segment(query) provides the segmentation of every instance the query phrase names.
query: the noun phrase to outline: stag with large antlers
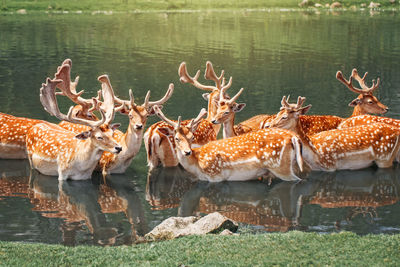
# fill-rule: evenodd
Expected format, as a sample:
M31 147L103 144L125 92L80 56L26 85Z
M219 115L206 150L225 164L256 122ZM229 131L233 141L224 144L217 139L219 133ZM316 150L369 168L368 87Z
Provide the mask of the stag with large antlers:
M143 135L145 125L149 116L154 115L153 107L157 105L162 106L171 96L175 86L171 83L164 97L157 101L149 101L150 97L150 91L147 92L144 103L141 106L135 103L132 90L129 90L130 99L129 101L120 99L115 97L115 102L121 106L117 109L123 114L128 115L129 119L129 125L127 131L123 133L119 131L114 133L114 137L122 146L123 150L120 154L115 154L108 152L104 153L100 160L99 164L104 176L108 173L124 173L131 163L133 159L137 154L141 146Z
M348 128L342 130L336 129L319 133L310 137L305 134L301 125L300 116L306 113L311 108L311 104L305 107L302 106L306 99L300 96L296 104L289 104L287 99L283 96L281 111L277 114L275 119L268 126L275 127L291 130L298 134L303 144L303 155L306 162L310 165L313 170L319 170L332 171L342 169L359 169L364 168L376 163L378 167L386 168L392 166L393 160L398 159L398 154L400 146L400 130L394 127L381 123L376 123Z
M113 94L105 84L109 83L108 76L104 75L97 79L103 84L102 89L103 96L106 100L102 103L93 97L93 109L99 110L101 114L101 119L97 121L93 121L77 118L73 116L73 107L70 108L67 115L61 113L58 107L55 90L57 85L63 80L52 80L48 78L40 90L40 100L46 111L59 119L88 126L90 130L77 134L50 123L45 123L37 124L28 131L26 139L28 156L32 167L36 169L41 173L47 175L58 175L58 180L65 180L69 178L76 180L89 179L104 150L113 153L121 153L122 147L113 139L113 132L118 125L109 125L114 117L114 99L110 97Z
M178 70L181 83L188 83L200 89L211 92L203 95L204 98L208 100L208 111L206 119L201 120L194 134L193 146L201 146L211 141L215 140L220 128L220 124L213 124L211 121L217 110L217 104L221 90L225 90L231 86L232 82L232 77L226 85L223 70L218 78L210 61L206 63L205 79L215 81L215 86L201 84L198 80L200 73L199 69L194 77L192 77L188 74L185 62L182 62ZM145 132L144 139L146 148L148 165L152 169L160 164L166 167L178 166L179 162L175 150L175 144L173 140L173 127L161 121L154 124ZM190 120L184 120L181 125L187 126L190 122Z
M377 100L377 99L373 94L374 90L376 90L379 84L379 77L376 82L376 84L374 79L371 87L368 87L365 83L366 72L362 79L357 72L355 68L348 82L339 71L337 74L337 78L341 81L352 91L356 93L360 94L356 99L352 101L349 105L356 105L354 109L353 116L343 121L338 127L338 129L342 129L355 126L368 124L378 122L387 124L395 127L400 128L400 120L391 118L369 115L365 113L385 114L388 110L388 108ZM353 78L357 80L362 88L363 89L354 88L352 85L352 80Z
M229 181L242 181L254 179L270 172L281 179L290 181L299 180L307 173L303 167L303 161L301 153L301 144L299 138L293 133L289 131L281 129L265 129L230 138L214 141L198 148L192 148L193 134L201 119L207 112L203 109L200 113L197 118L193 119L187 126L183 126L179 117L177 122L167 119L160 109L155 108L155 112L161 119L174 128L174 140L178 159L180 164L188 171L196 176L200 179L212 182Z

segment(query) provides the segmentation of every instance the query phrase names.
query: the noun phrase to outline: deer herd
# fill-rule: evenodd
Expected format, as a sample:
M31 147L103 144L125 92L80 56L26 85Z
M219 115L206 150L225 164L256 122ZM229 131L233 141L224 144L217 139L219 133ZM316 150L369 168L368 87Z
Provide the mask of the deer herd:
M207 111L203 108L195 119L183 120L179 116L176 121L169 118L160 110L173 93L174 85L170 83L163 98L151 102L149 90L142 105L136 102L131 89L127 101L115 96L109 77L105 74L98 77L101 87L96 96L86 99L82 97L83 91L77 92L79 77L71 81L72 60L66 59L57 69L53 79L47 78L40 89L40 100L45 110L61 121L58 125L44 121L0 113L0 159L28 159L32 168L45 175L58 176L59 180L71 179L76 180L89 179L95 169L104 175L125 172L140 149L143 138L150 170L160 165L164 167L181 166L199 179L211 182L230 181L243 181L265 177L275 177L288 181L302 180L313 170L321 171L352 170L364 168L375 164L380 168L387 168L400 159L400 120L370 114L385 114L389 109L372 94L379 87L379 79L373 80L370 88L366 83L367 72L362 78L354 68L348 81L339 70L335 77L349 89L359 96L348 104L355 110L349 119L328 115L305 115L312 105L304 106L306 98L299 96L296 103L290 103L289 97L282 96L280 112L275 115L261 114L235 125L235 113L242 111L246 104L237 102L244 89L240 89L232 98L226 93L232 84L232 76L227 82L223 70L219 76L215 73L211 62L207 62L204 77L215 85L205 85L199 82L200 70L193 77L189 75L185 62L181 63L178 70L181 83L188 83L199 89L207 91L202 97L208 102ZM116 112L129 116L129 123L125 134L117 129L119 124L112 124ZM60 112L56 95L65 96L75 103L66 114ZM155 114L162 120L145 129L147 118ZM222 125L222 139L216 139ZM362 88L353 87L354 79Z

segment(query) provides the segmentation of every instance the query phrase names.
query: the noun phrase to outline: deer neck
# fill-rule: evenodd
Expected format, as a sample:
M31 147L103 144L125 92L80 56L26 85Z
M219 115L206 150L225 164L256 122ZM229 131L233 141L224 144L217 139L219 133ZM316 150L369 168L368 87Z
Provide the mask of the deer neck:
M100 158L103 152L100 148L94 145L90 138L86 140L79 140L75 149L75 158L76 160L81 162L85 162L85 165L89 166L92 164L96 165Z
M138 131L133 129L134 126L130 126L132 125L130 124L122 139L121 146L122 144L123 149L121 153L125 152L130 154L135 155L137 154L141 146L144 129L138 130Z
M234 129L234 122L235 116L233 113L228 119L223 122L223 136L224 140L226 138L237 136L237 135Z
M306 162L310 165L313 170L318 169L320 169L320 162L321 162L319 153L318 152L311 140L305 133L301 125L301 123L299 119L295 128L295 129L292 130L298 135L303 146L303 156Z
M367 114L361 109L360 105L356 105L354 108L353 112L351 116L352 117Z

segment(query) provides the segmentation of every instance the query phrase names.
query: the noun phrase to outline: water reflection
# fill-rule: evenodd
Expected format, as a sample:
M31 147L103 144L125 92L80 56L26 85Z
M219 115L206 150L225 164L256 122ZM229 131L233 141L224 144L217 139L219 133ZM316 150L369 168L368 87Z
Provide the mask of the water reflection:
M386 227L384 219L387 216L388 210L377 210L380 208L393 205L399 202L399 193L400 185L399 180L400 176L397 164L395 167L386 169L376 169L372 168L356 171L345 171L323 174L319 188L311 198L309 198L308 203L318 205L324 209L337 209L341 211L328 220L338 231L343 229L363 233L360 224L364 224L364 227L368 226L368 232L381 232ZM400 229L396 227L391 230L399 231ZM314 214L319 217L322 215Z
M188 178L188 174L178 168L172 169L158 168L156 174L149 174L146 192L146 198L155 209L166 209L179 206L177 216L187 216L211 213L217 211L232 219L249 225L260 226L267 231L287 231L291 229L309 230L314 231L315 227L311 218L326 215L330 216L333 207L341 209L346 213L346 220L349 221L360 215L376 218L380 215L376 208L392 205L399 202L399 176L397 169L369 169L357 171L345 171L330 173L314 173L310 179L298 183L290 182L280 182L271 186L257 181L212 183L202 182L195 182ZM317 222L322 230L325 223L336 225L334 230L341 230L341 219L325 222L322 217ZM316 213L312 212L307 214L310 218L304 218L302 211L304 207L313 209L316 203L325 210Z
M106 184L101 183L100 175L91 180L79 181L66 181L60 182L54 177L43 175L35 171L29 171L29 163L25 160L2 160L0 164L2 168L2 176L0 180L0 197L16 197L29 199L32 210L42 216L37 220L44 218L51 220L62 219L59 224L60 238L60 243L70 246L81 244L113 245L124 244L131 244L148 232L143 207L130 179L124 175L116 175L106 181ZM124 214L125 219L119 217L115 219L109 216L110 213ZM24 228L24 221L19 221L19 228ZM5 240L12 240L12 237L3 236ZM43 227L38 221L36 227ZM40 229L42 233L46 233L46 229ZM129 228L123 225L129 223ZM47 241L54 242L54 240L45 240Z

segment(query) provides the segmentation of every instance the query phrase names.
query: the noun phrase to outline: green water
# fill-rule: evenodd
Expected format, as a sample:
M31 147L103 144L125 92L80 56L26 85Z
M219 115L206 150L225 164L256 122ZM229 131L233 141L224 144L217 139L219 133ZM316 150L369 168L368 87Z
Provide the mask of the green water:
M399 118L400 50L400 14L387 12L375 14L367 12L324 13L320 14L296 12L210 12L206 13L174 13L94 15L18 15L0 17L0 112L58 122L44 111L39 100L39 88L46 77L53 77L57 66L66 58L73 59L72 76L80 75L79 89L85 89L84 97L91 97L100 87L96 77L105 73L109 75L116 94L122 97L128 97L128 89L132 87L136 101L143 101L147 90L151 90L152 99L160 99L171 82L175 84L175 92L163 109L171 119L181 115L186 118L194 117L206 103L201 96L202 91L179 81L177 70L180 63L186 61L191 76L199 69L204 70L206 61L211 60L217 73L224 69L227 77L233 76L233 84L229 92L233 96L241 87L246 88L239 100L247 104L246 108L236 116L238 122L259 113L277 113L282 95L305 96L313 106L309 114L331 114L346 117L353 112L348 105L356 96L335 79L336 70L342 70L347 78L354 66L362 73L368 71L367 81L380 77L381 85L377 92L379 99L391 109L386 116ZM202 214L218 210L241 222L252 231L285 231L289 229L323 232L347 230L361 234L399 232L398 220L400 212L398 203L399 177L397 169L383 170L369 169L356 172L339 172L332 174L313 173L308 181L300 184L274 183L271 187L258 182L210 184L198 183L187 179L188 174L179 169L156 169L148 181L144 145L125 175L111 176L105 186L97 174L92 181L67 183L59 188L56 178L42 177L36 173L29 179L29 167L26 161L1 161L2 183L0 190L0 239L68 244L129 244L170 215ZM112 212L101 206L99 198L121 207ZM60 106L65 112L72 103L60 98ZM119 115L115 118L126 127L127 118ZM158 120L151 117L147 126ZM43 202L53 204L46 210ZM106 193L107 189L114 193L113 197Z

